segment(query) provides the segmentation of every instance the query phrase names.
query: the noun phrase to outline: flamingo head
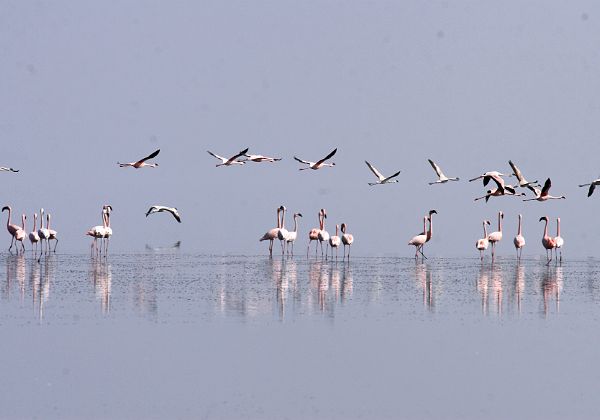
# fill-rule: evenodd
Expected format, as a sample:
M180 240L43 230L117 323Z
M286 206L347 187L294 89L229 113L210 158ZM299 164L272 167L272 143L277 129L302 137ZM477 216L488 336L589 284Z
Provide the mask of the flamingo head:
M489 220L485 220L484 223L488 225L491 225L491 222Z
M547 216L544 216L540 217L539 221L546 221L546 222L548 221L548 217Z
M301 213L296 213L295 212L294 217L303 217Z
M340 227L340 230L343 232L341 233L345 233L346 228L346 224L344 223L342 223Z
M6 210L10 210L9 211L11 210L10 206L5 206L2 208L2 212Z
M432 214L437 214L437 211L435 210L430 210L429 213L430 217Z

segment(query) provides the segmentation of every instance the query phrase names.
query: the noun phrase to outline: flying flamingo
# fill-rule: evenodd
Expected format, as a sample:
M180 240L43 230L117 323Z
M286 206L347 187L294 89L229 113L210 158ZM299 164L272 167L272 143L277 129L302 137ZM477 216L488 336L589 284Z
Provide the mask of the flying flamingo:
M353 235L351 234L346 233L347 224L343 223L342 223L340 228L342 233L342 237L341 237L343 245L344 245L344 259L346 254L345 249L347 245L348 247L348 259L350 256L350 250L354 240Z
M18 226L10 223L11 216L12 210L10 206L5 206L2 208L2 212L3 212L8 209L7 229L9 233L10 233L12 238L11 240L11 244L8 250L10 251L11 250L16 237L17 232L22 229Z
M337 148L331 152L324 158L316 162L313 162L300 159L295 156L294 157L295 160L301 163L308 165L309 166L305 168L301 168L298 170L304 170L308 169L317 170L323 167L327 166L331 167L335 166L335 163L325 163L325 161L333 157L337 151Z
M436 173L438 177L438 180L434 182L429 182L429 185L439 184L448 182L449 181L459 181L459 177L454 177L450 178L445 175L442 171L440 167L433 161L429 158L428 161L433 168Z
M274 240L278 237L278 232L280 228L280 219L279 215L281 210L283 206L280 206L277 210L277 227L270 230L263 235L259 240L260 241L269 240L270 244L269 245L269 249L270 255L272 258L272 252L273 244Z
M293 255L294 245L295 241L297 238L297 217L303 217L301 213L294 213L293 217L294 221L294 231L292 231L288 232L287 239L286 239L288 251L289 254L289 244L291 243L292 248L291 253L292 257Z
M0 167L0 171L5 171L16 172L14 173L19 172L19 170L9 167Z
M555 258L557 258L556 254L558 250L559 248L560 250L560 261L562 264L562 247L564 244L564 240L561 236L560 229L560 218L557 218L557 236L554 237L555 245Z
M323 226L322 221L322 217L324 210L325 209L321 209L318 214L319 222L319 228L314 228L309 231L309 242L307 250L307 256L308 258L311 242L314 241L318 241L318 235ZM317 243L316 248L316 252L316 256L318 252L318 242Z
M49 244L49 240L55 240L55 246L53 250L54 253L58 244L57 231L50 229L50 221L51 215L49 214L47 214L47 224L46 224L49 234L48 240L48 244Z
M485 196L475 198L474 201L477 201L485 198L485 200L487 203L490 197L495 197L507 195L522 196L526 195L523 193L517 193L514 187L510 185L505 184L502 179L502 183L498 182L498 179L494 177L489 178L496 183L497 186L498 187L492 190L488 190Z
M49 241L50 233L48 229L43 227L44 215L44 210L42 207L40 210L40 229L38 229L38 234L40 238L40 242L41 248L40 257L41 259L41 256L44 251L44 240L46 240L46 242L48 253L49 251Z
M481 261L483 261L484 255L484 251L488 249L489 243L487 231L487 225L490 225L490 221L484 219L483 224L484 236L476 242L476 247L480 252L480 257Z
M545 220L545 226L542 241L543 246L546 250L547 256L547 263L549 264L552 259L552 249L556 248L556 243L554 239L548 235L548 221L549 221L547 216L544 216L539 219L539 221ZM548 251L550 251L550 255L548 257Z
M413 237L408 243L408 245L415 246L415 260L419 259L418 258L418 254L420 251L423 258L426 258L420 248L426 243L427 239L427 228L426 226L428 218L426 215L423 219L423 232Z
M277 232L277 236L280 241L281 246L282 250L282 257L284 254L284 252L287 239L288 233L287 229L285 229L285 214L286 210L287 210L285 206L282 206L281 227Z
M589 186L588 195L586 196L590 197L593 193L597 185L600 185L600 178L594 180L590 183L584 184L580 184L579 187L582 187Z
M517 234L514 238L513 242L517 252L517 260L520 260L522 255L522 249L525 245L525 239L522 234L522 216L520 213L518 216L518 230Z
M495 247L496 243L502 240L502 220L504 215L502 211L499 211L498 216L498 231L493 232L488 235L488 241L491 243L492 247L492 259L494 259L495 253Z
M338 234L339 229L339 225L336 224L336 231L335 235L330 237L329 240L329 244L332 249L332 258L333 256L333 248L335 248L336 252L336 261L338 257L338 251L341 240Z
M322 208L323 215L321 221L321 228L318 234L318 239L321 246L322 256L323 254L323 247L322 243L325 242L325 257L327 258L328 245L328 241L330 237L329 233L325 230L325 220L327 217L326 210Z
M226 158L213 153L214 152L208 151L207 151L210 155L222 161L221 162L221 163L216 165L216 167L222 166L241 165L245 164L245 162L240 160L236 160L240 157L243 156L247 153L248 149L247 147L246 149L245 149L230 157L231 158Z
M158 205L154 205L150 207L146 213L146 217L147 217L151 214L159 212L167 212L171 213L173 217L177 220L177 222L181 223L181 219L179 214L177 208L173 207L169 207Z
M542 202L546 201L550 199L565 199L565 196L553 196L549 195L549 190L551 187L551 181L549 177L545 182L545 183L541 191L537 188L530 186L532 185L526 186L535 194L535 198L527 199L522 200L525 201L532 201L534 200Z
M158 167L158 163L151 163L153 164L144 163L148 160L152 159L157 156L160 152L160 148L146 157L143 158L135 162L123 163L117 162L117 164L121 167L132 167L137 169L143 167Z
M32 252L35 253L37 252L37 243L38 243L40 239L36 229L37 223L37 217L38 217L37 213L34 213L34 217L33 228L32 232L29 233L29 239L31 243L32 247ZM35 244L35 252L33 248Z
M243 155L247 158L246 160L259 163L264 162L271 162L271 163L282 160L281 158L277 158L269 157L261 155L249 154L245 154Z
M538 180L531 182L527 181L517 166L510 160L509 159L509 164L513 170L513 174L510 174L509 177L514 176L517 178L519 184L518 185L519 187L524 188L530 186L539 186L539 184L537 184Z
M25 230L25 225L26 215L22 213L22 227L16 232L15 236L15 240L21 242L22 250L24 252L25 252L24 241L23 243L24 239L28 236ZM15 241L15 246L17 247L16 243ZM17 249L17 254L18 252L18 247Z
M390 176L386 177L383 175L373 166L367 161L365 161L366 164L369 168L375 175L378 179L378 181L373 183L368 183L370 186L387 184L391 183L395 183L400 182L396 179L392 179L397 177L401 172L402 171L399 171L394 174Z
M469 182L475 181L475 180L483 178L483 185L486 186L490 180L491 179L495 180L498 185L503 189L504 185L504 181L502 177L505 176L509 176L506 174L504 174L497 171L489 171L477 177L470 179Z

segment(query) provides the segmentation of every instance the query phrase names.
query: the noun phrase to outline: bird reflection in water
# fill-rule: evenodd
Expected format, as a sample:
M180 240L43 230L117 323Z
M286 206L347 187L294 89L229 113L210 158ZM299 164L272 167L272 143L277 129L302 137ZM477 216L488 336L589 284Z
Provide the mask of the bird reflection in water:
M548 266L543 274L541 286L543 295L543 314L547 317L550 311L550 302L554 297L555 301L555 310L558 315L560 307L560 292L562 291L563 283L563 267L559 265L558 266L552 267Z
M494 298L494 302L497 315L502 315L503 301L503 278L502 267L497 264L492 264L491 271L491 280L492 294Z
M343 304L348 298L351 298L353 291L353 279L352 272L349 259L345 265L344 263L342 278L342 286L340 292L340 299Z
M44 319L44 314L45 306L49 299L50 295L50 285L55 273L56 257L52 255L50 256L46 256L39 264L37 261L33 261L31 265L30 282L31 282L33 303L33 308L40 322Z
M522 309L521 302L522 304L522 297L524 293L525 289L525 270L523 265L519 261L515 269L515 278L514 287L515 303L516 301L518 315L521 315Z
M488 298L489 294L488 292L489 286L489 282L488 269L482 264L480 268L476 284L477 291L481 294L482 301L481 306L482 304L482 312L484 315L488 315Z
M24 254L17 254L15 255L9 254L6 259L6 278L5 289L3 294L6 299L10 298L11 290L14 284L18 285L20 300L22 302L24 301L25 291L25 276L26 272L25 265L25 258Z
M418 287L422 290L423 298L423 305L432 312L435 308L435 304L433 286L432 279L432 273L428 264L424 263L417 263L415 266L415 276L417 283Z
M92 259L90 269L90 277L92 280L96 296L100 302L101 310L103 314L110 314L110 303L111 287L112 275L110 263L105 259Z

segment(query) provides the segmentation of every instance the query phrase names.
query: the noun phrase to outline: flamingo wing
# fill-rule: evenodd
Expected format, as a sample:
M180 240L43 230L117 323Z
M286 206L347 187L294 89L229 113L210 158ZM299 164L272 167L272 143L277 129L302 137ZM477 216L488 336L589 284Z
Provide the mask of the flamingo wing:
M438 177L442 177L443 174L439 166L434 162L430 159L428 159L429 162L431 166L432 166Z
M337 148L331 152L324 158L316 162L316 166L320 165L321 164L335 155L337 151Z
M551 187L551 181L549 177L545 182L545 183L541 191L541 196L544 196L548 194L549 190Z
M519 181L520 182L524 182L525 180L521 172L517 166L510 160L509 159L509 164L513 170L513 172L516 177Z
M295 156L294 155L294 159L299 162L304 164L311 165L314 163L312 162L306 161L298 158Z
M227 159L212 152L207 150L207 154L208 153L212 156L218 159L223 161L223 162L227 161Z
M589 197L593 194L595 187L595 183L592 182L590 185L588 192L588 197Z
M160 152L160 148L149 155L141 159L137 162L135 163L142 163L157 156Z
M177 221L177 222L181 223L181 219L178 213L177 209L173 208L171 209L166 210L169 211Z
M250 148L246 148L235 155L229 158L226 163L230 163L236 160L237 158L242 156L246 154L249 149Z
M382 180L383 183L387 182L393 178L397 177L401 172L402 171L398 171L398 172Z
M386 178L378 171L378 170L367 161L365 161L366 164L369 168L381 182L382 181Z

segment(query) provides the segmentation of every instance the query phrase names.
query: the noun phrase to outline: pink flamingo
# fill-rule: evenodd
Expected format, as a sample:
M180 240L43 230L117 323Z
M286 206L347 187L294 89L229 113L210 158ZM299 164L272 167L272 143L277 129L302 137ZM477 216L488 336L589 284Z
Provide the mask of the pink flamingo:
M108 253L108 249L110 238L113 233L113 231L110 225L110 217L112 210L113 210L111 205L104 205L103 208L103 221L104 221L106 225L103 238L105 239L105 255L106 257Z
M24 239L28 236L25 230L25 225L26 215L22 213L22 227L18 230L17 231L15 235L15 240L21 242L22 250L24 252L25 252L24 241L23 243ZM18 247L17 249L17 254L18 252ZM15 241L15 244L17 247L16 243Z
M7 229L10 234L12 235L11 244L9 248L9 252L11 250L16 237L17 232L21 229L19 226L10 223L11 216L12 210L10 206L5 206L2 208L2 212L3 212L8 209Z
M324 212L324 209L320 209L318 216L319 220L319 228L314 228L309 231L309 242L307 250L307 258L308 256L311 242L313 241L318 241L318 237L319 233L323 226L322 221L322 216ZM316 248L316 252L316 256L318 252L318 242L317 243Z
M415 246L415 259L418 259L418 254L420 251L423 258L426 258L420 248L426 243L427 239L427 222L428 218L426 215L423 219L424 227L423 232L413 237L408 243L408 245Z
M294 157L295 160L303 164L307 165L309 166L305 168L301 168L298 170L306 170L308 169L317 170L323 167L327 166L331 167L335 166L335 163L325 163L325 161L331 158L336 154L337 150L337 148L336 148L325 157L316 162L308 161L300 159L295 156Z
M346 233L347 224L343 223L342 222L341 227L342 237L341 237L343 245L344 245L344 259L346 255L345 247L348 246L348 259L350 256L350 250L351 246L353 243L354 239L352 234L350 234Z
M269 252L271 257L272 257L272 253L273 243L276 238L278 238L278 233L281 225L280 224L280 219L279 215L281 210L283 206L280 206L277 210L277 227L269 230L258 240L260 241L269 240L270 244L269 245Z
M565 199L565 196L555 196L549 195L549 190L551 187L551 181L549 177L545 182L545 183L541 191L537 188L530 185L526 186L535 194L535 198L527 199L522 200L525 201L534 201L534 200L542 202L546 201L550 199Z
M539 221L545 220L544 221L546 222L542 239L542 244L546 250L547 255L547 259L548 265L552 259L552 253L551 251L556 247L556 243L554 239L548 235L548 216L544 216L539 219ZM550 251L550 254L548 257L548 251Z
M99 251L97 244L98 239L102 240L105 237L107 224L106 217L106 211L107 210L103 209L102 214L103 225L98 225L93 227L86 232L86 235L93 237L94 239L91 246L92 255L95 248L97 255ZM102 250L102 244L100 248Z
M29 239L32 246L32 252L35 254L37 251L37 243L38 243L40 239L36 229L38 216L37 213L34 213L34 217L33 228L32 232L29 233ZM33 248L35 244L35 252Z
M154 152L146 157L143 158L136 162L124 163L117 162L117 164L121 167L132 167L138 169L136 168L147 167L158 167L158 163L154 163L150 164L144 162L155 157L160 153L160 149L159 149Z
M476 247L480 252L480 257L481 261L483 261L484 255L484 251L488 249L489 243L487 231L487 225L488 225L492 224L488 220L484 220L483 223L484 236L476 242Z
M495 253L495 247L496 243L502 240L502 220L504 215L502 211L499 211L498 216L498 231L493 232L489 234L488 239L492 246L492 259L494 259Z
M435 210L430 210L428 214L429 228L427 232L427 237L425 243L429 242L432 236L432 214L437 214L437 211ZM423 255L424 247L424 243L421 247L421 252Z
M285 214L286 210L287 210L285 206L282 206L281 226L277 233L277 236L280 241L281 246L282 250L282 256L284 255L285 247L287 239L289 233L287 229L285 229Z
M336 261L338 257L338 251L341 240L338 234L339 229L339 225L336 224L336 231L335 235L330 237L329 240L329 244L332 249L332 255L333 253L333 248L335 248L336 252Z
M42 207L40 210L40 229L38 229L38 233L41 243L41 247L40 258L42 257L41 256L44 251L44 240L46 240L46 242L48 253L49 251L49 242L48 242L50 235L50 233L48 229L43 227L44 215L44 210Z
M525 245L525 239L522 234L522 216L520 213L518 216L518 230L517 234L514 239L513 242L517 252L517 260L520 260L522 255L522 249Z
M325 242L326 245L325 250L325 257L327 258L328 245L330 236L328 232L325 229L325 219L327 218L327 214L325 209L322 209L323 215L323 216L321 220L321 228L318 234L318 239L321 246L322 256L323 254L323 247L322 243Z

